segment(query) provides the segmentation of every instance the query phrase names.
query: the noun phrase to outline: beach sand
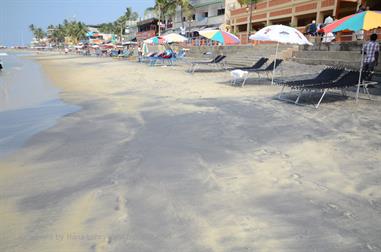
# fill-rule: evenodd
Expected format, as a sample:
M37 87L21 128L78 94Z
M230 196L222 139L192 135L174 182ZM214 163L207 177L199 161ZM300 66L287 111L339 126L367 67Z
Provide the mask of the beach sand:
M135 251L139 252L200 251L381 251L381 114L379 97L374 101L361 100L358 105L351 99L336 99L329 97L318 110L310 106L297 106L273 99L281 89L277 86L269 86L252 79L245 88L229 86L229 73L206 71L192 75L184 72L184 67L151 67L126 61L58 55L48 56L41 55L36 58L42 65L47 75L62 91L60 95L65 102L80 106L82 110L64 117L54 126L34 136L23 147L0 163L0 251L72 252L87 251ZM321 68L287 63L284 74L313 73Z

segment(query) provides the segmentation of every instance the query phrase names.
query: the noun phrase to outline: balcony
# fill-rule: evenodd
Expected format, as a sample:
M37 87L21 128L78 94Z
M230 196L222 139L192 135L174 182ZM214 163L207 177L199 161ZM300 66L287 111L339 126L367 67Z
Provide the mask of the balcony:
M207 25L210 26L215 25L219 25L223 23L224 23L224 15L220 15L218 16L208 17L207 20Z
M215 4L224 4L224 0L191 0L190 2L193 7L196 8L197 8L210 5Z

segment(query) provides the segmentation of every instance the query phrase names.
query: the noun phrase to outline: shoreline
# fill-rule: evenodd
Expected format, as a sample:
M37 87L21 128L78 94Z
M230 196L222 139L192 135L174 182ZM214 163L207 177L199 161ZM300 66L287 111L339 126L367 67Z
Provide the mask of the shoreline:
M68 114L78 110L78 108L62 101L59 96L59 89L48 80L43 72L42 67L38 62L29 56L25 57L17 53L10 53L7 57L7 68L2 74L0 82L0 120L4 122L0 127L0 141L2 146L0 148L0 157L3 158L9 155L27 142L30 137L51 127L62 117Z
M236 88L229 85L229 73L202 73L191 75L184 72L184 67L149 67L143 64L83 57L41 56L37 59L52 82L61 89L60 96L62 101L82 107L80 111L61 118L55 126L36 135L24 146L9 158L0 162L0 215L8 217L0 228L0 250L35 251L188 251L304 251L316 249L324 251L364 251L368 248L381 248L378 236L381 224L380 211L381 195L377 181L380 177L381 112L374 109L374 102L361 102L358 106L351 100L326 103L318 110L287 104L271 98L279 92L279 87L264 85L250 85L244 88ZM290 75L301 67L289 63ZM306 66L305 73L313 73L316 68Z

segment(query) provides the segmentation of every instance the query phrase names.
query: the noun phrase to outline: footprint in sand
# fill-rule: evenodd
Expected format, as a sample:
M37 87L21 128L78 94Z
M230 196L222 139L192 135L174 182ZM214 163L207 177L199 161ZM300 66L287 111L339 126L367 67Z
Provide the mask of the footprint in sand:
M295 173L291 175L291 177L295 182L299 184L303 184L301 180L302 176L300 174L296 173Z
M123 196L120 195L116 197L116 204L114 208L114 210L119 212L119 214L118 221L122 222L126 222L128 218L128 216L126 208L126 201Z
M338 210L336 209L340 208L336 205L332 203L328 203L327 206L331 208L332 209Z

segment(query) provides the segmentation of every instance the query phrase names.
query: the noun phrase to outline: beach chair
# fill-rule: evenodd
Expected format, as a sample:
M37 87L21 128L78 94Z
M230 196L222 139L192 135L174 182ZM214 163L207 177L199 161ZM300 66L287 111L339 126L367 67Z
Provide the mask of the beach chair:
M188 72L192 73L190 72L192 72L194 67L199 64L211 64L217 61L217 59L218 61L221 56L222 58L222 55L217 55L216 57L208 61L196 61L190 62L190 69L189 67Z
M141 57L139 62L142 63L149 62L151 58L152 58L158 55L160 53L156 52L150 52L152 53L148 53L148 54Z
M149 66L155 66L159 59L162 63L164 65L165 61L169 62L168 63L168 65L173 65L173 61L174 53L172 53L172 52L168 54L164 52L163 52L159 54L150 58Z
M249 70L253 70L260 69L264 64L265 66L266 62L270 59L266 58L263 57L261 58L251 66L245 67L241 67L227 68L226 70L232 71L231 72L231 74L234 75L233 71L243 71L242 76L236 77L231 79L230 83L234 86L237 82L237 80L242 80L246 78Z
M265 65L268 60L268 58L263 57L261 58L251 66L245 67L233 68L227 69L230 70L243 70L241 71L255 70L259 69Z
M312 92L320 92L321 94L320 98L318 103L313 107L318 108L326 94L330 90L340 90L344 96L346 94L345 90L352 87L356 87L358 84L360 71L355 71L349 70L345 71L335 80L325 82L311 83L300 85L293 86L293 89L299 90L299 95L298 93L296 100L292 102L298 105L303 92L307 92L309 94ZM368 89L368 85L377 83L375 82L368 81L366 82L362 82L361 86L363 89L365 94L367 94L369 99L371 99ZM370 79L374 72L363 72L362 75ZM286 99L281 99L284 100Z
M118 51L114 50L111 51L109 56L112 57L117 57L118 55Z
M186 52L184 50L180 50L178 53L173 55L173 57L172 61L174 62L179 61L183 61L185 60Z
M123 53L118 55L118 58L126 59L132 56L134 52L132 51L126 50L124 51L123 52Z
M217 60L221 57L221 55L217 55L216 57L208 61L196 61L190 62L190 69L189 67L188 72L192 72L195 65L200 64L211 64Z
M317 76L313 78L296 80L286 81L275 80L274 83L278 85L280 85L284 87L288 87L292 88L293 87L306 85L311 84L324 83L336 80L338 78L344 73L345 69L341 68L335 68L329 67L324 69L317 75Z
M246 70L249 74L247 74L243 80L242 84L242 88L245 84L247 79L248 79L250 73L256 73L260 79L261 76L260 75L261 73L265 73L267 76L267 78L269 78L269 74L272 74L274 70L274 68L277 69L283 61L282 59L276 59L269 65L266 68L262 69L248 69ZM275 64L275 68L274 66Z
M218 55L213 60L204 62L200 61L201 62L193 62L191 63L190 72L193 73L195 72L198 66L203 65L207 65L216 67L221 66L226 69L224 59L227 57L223 55Z

